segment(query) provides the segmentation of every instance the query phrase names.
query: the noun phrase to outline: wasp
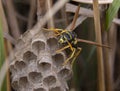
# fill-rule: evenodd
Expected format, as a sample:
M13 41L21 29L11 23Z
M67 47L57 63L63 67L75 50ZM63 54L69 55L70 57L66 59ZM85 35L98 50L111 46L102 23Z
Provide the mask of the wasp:
M71 50L71 54L66 60L63 64L64 65L66 65L72 58L71 66L72 66L75 60L80 53L82 49L83 48L81 48L77 45L79 41L80 42L89 43L90 44L102 47L110 48L110 47L106 45L102 45L98 43L86 40L82 39L78 39L77 36L77 34L73 31L61 29L47 29L43 28L46 30L51 30L55 32L55 35L58 39L58 43L64 46L64 47L56 51L58 53L68 48Z
M58 43L64 46L64 47L56 51L58 53L68 48L71 50L71 53L69 57L64 61L63 65L66 65L71 59L72 61L71 62L71 66L72 66L75 60L80 53L82 49L82 47L81 49L78 45L77 47L78 42L83 42L98 46L103 47L105 47L110 48L110 47L106 45L102 45L98 43L86 40L80 39L77 38L77 34L73 31L72 31L75 25L76 20L77 18L76 17L78 16L78 12L79 12L80 7L79 5L77 9L74 17L72 26L70 30L63 29L51 28L50 29L42 28L45 30L52 31L56 34L55 35L58 39Z

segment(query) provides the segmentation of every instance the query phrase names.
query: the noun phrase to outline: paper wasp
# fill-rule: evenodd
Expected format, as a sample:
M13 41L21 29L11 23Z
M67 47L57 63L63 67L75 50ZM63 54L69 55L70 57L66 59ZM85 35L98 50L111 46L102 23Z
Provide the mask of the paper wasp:
M110 48L110 47L106 45L102 45L98 43L86 40L80 39L77 38L77 36L74 31L72 31L74 27L78 14L80 6L78 6L78 9L77 9L74 17L72 26L70 30L62 29L50 28L52 29L47 29L43 28L46 30L55 32L55 35L58 39L59 44L64 45L64 47L56 51L57 52L59 53L60 52L68 48L72 51L71 55L67 58L63 64L64 65L66 65L72 58L71 64L72 66L74 62L77 57L80 53L82 49L83 48L81 48L77 46L78 42L83 42L98 46L103 47Z

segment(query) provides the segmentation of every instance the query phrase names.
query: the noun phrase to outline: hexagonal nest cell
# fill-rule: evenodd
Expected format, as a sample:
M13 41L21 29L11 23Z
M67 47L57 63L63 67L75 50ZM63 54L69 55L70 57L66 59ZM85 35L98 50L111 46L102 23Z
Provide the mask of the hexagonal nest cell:
M38 63L38 69L43 72L50 71L51 69L51 64L47 62L42 62Z
M42 74L39 72L30 72L28 76L30 81L30 82L35 83L41 83L42 78Z
M15 68L20 71L26 67L26 63L23 61L16 61L15 64Z
M70 78L72 74L71 70L67 68L62 68L58 73L59 77L63 77L61 78L65 80L71 79Z
M66 83L65 78L66 78L68 77L71 71L68 66L68 70L65 66L63 69L62 63L63 63L65 59L65 55L64 52L59 53L55 53L59 46L56 38L52 38L48 36L46 38L42 31L38 31L40 32L36 33L37 34L31 33L33 37L31 37L27 34L26 34L18 41L19 47L21 44L22 48L23 49L17 48L18 49L15 54L14 60L10 65L11 76L12 82L12 87L17 91L66 91L66 87L68 87L63 83ZM63 78L64 78L64 82L63 82L59 80ZM27 39L27 37L30 38L32 39ZM41 39L43 38L44 40ZM66 86L63 86L64 85Z
M28 63L31 61L36 61L37 57L33 52L29 51L28 51L24 53L23 56L23 60Z
M54 38L49 38L47 41L48 46L49 46L51 51L55 51L58 47L58 40L57 39L53 37Z
M62 65L64 62L64 58L63 54L59 53L57 54L56 54L52 56L54 65L56 65L56 67L62 66Z
M29 84L28 79L26 76L24 77L20 77L19 82L19 87L25 88L23 87L28 87Z
M40 54L38 53L42 50L45 50L45 43L42 41L34 41L32 44L32 48L35 53L38 54Z
M19 88L18 83L18 81L13 81L11 84L14 89L17 90Z
M12 76L11 74L12 78L17 71L17 69L13 66L15 65L10 65L10 70L12 74Z
M44 84L48 86L50 86L55 85L57 80L55 76L53 75L49 75L51 76L47 76L47 77L43 79Z

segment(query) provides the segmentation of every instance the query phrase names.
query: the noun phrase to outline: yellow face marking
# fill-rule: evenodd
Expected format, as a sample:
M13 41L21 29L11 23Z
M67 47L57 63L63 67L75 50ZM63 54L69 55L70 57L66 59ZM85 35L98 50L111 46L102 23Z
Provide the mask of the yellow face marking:
M62 44L64 41L61 37L59 40L59 44L60 42Z

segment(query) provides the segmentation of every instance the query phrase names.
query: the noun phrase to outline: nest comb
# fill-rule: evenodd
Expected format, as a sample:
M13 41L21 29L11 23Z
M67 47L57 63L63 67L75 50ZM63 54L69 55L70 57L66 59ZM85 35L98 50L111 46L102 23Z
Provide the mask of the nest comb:
M55 52L59 47L57 39L53 36L51 35L54 33L46 31L45 31L42 29L38 32L34 34L35 28L31 30L24 33L19 39L16 48L17 46L13 61L10 65L11 77L11 82L13 89L15 89L17 91L66 91L68 88L66 81L67 80L71 77L71 74L72 72L69 64L65 66L62 66L62 64L66 58L65 54L64 52L58 53Z

